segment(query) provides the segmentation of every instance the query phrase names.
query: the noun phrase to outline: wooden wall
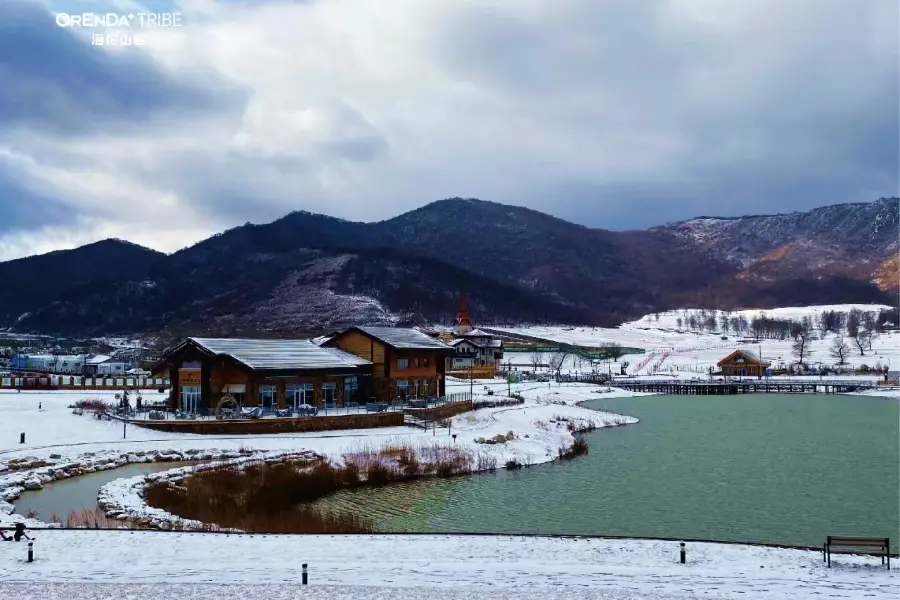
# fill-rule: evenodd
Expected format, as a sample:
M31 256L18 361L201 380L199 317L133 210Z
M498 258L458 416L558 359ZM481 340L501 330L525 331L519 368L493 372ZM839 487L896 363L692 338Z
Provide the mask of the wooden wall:
M385 370L385 359L386 353L384 345L357 331L350 331L345 334L340 336L335 340L334 345L341 349L373 363L374 367L373 372L373 377L384 376Z
M384 412L382 413L366 413L343 415L287 418L224 420L193 420L131 421L133 425L160 431L214 435L228 434L232 435L265 434L295 432L369 428L403 426L404 416L402 412Z

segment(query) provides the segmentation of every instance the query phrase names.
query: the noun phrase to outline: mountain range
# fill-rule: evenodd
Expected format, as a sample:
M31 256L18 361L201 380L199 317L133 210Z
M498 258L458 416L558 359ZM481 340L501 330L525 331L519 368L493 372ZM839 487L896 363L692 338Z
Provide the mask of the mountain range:
M833 205L804 212L731 218L701 217L639 231L612 231L585 227L530 209L478 200L457 198L438 201L382 222L364 223L297 211L271 223L236 227L169 255L120 240L106 240L77 248L0 263L0 328L65 335L156 334L276 335L329 331L351 323L410 324L451 321L463 292L478 323L552 322L612 325L631 317L681 306L727 309L855 302L895 303L898 286L900 198L882 198L873 202Z

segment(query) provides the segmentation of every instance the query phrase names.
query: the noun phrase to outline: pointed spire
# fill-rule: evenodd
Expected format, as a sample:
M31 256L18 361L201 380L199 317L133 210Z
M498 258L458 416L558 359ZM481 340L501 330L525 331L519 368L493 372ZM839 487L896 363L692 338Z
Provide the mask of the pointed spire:
M455 322L453 329L453 333L457 335L462 335L474 329L468 310L466 298L464 292L460 297L459 307Z

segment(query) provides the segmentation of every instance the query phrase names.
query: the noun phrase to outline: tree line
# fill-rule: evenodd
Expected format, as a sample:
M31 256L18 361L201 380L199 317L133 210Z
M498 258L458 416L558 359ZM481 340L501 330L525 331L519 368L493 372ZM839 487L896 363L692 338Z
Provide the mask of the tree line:
M792 352L802 366L808 354L809 340L831 333L835 338L829 350L831 355L840 364L846 364L846 358L855 351L861 356L872 349L873 341L886 329L896 328L900 320L897 308L881 309L877 312L854 309L847 311L826 310L814 317L805 316L800 319L781 319L761 314L748 319L744 316L734 316L709 310L685 311L675 320L679 329L686 328L690 330L729 333L750 336L756 339L792 340Z

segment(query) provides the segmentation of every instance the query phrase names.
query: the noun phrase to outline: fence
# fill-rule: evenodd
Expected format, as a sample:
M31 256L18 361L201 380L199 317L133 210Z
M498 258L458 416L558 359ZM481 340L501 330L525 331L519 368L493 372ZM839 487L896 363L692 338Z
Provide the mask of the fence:
M170 380L163 378L133 377L116 377L100 376L94 377L51 375L46 376L16 376L0 377L0 389L34 390L64 390L68 389L75 390L88 389L97 390L107 389L111 390L132 389L150 389L169 388Z
M496 365L486 365L469 368L456 369L448 372L447 375L460 379L491 379L495 377L497 373L497 369Z

